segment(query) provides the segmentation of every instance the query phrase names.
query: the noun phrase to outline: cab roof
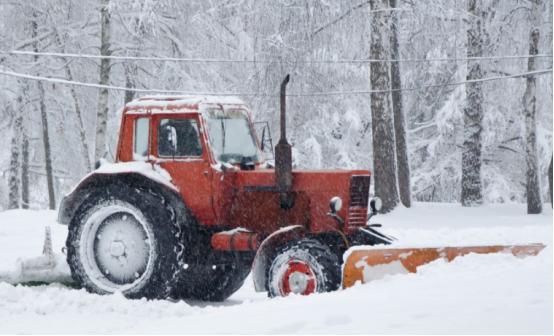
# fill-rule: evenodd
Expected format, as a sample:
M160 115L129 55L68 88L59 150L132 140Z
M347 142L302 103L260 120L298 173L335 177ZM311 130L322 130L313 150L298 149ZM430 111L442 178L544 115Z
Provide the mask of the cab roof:
M237 97L227 96L202 96L180 95L155 95L151 96L144 96L127 103L125 109L125 114L170 113L202 113L206 108L219 106L223 108L246 108L246 103Z

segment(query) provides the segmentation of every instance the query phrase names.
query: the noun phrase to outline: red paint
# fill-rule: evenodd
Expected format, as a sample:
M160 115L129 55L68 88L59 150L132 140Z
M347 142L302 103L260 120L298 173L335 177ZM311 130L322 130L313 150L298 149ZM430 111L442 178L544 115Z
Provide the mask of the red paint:
M249 232L237 232L231 233L227 231L214 234L211 239L211 244L212 248L216 250L237 251L256 251L260 244L259 235L255 233Z

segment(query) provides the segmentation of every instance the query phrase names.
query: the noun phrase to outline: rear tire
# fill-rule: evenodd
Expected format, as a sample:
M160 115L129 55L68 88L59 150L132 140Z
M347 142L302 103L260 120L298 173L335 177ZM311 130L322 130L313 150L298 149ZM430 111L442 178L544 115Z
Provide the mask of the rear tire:
M269 297L286 296L292 293L304 295L333 291L339 288L341 280L341 269L339 259L337 255L331 251L329 247L314 239L304 238L303 239L292 241L283 245L276 250L267 271L267 281L266 286Z
M101 294L108 294L119 291L128 298L166 299L181 269L184 246L182 239L182 232L173 209L162 196L149 189L133 188L118 183L94 191L76 212L69 225L69 231L66 243L67 249L67 260L74 280L91 292Z

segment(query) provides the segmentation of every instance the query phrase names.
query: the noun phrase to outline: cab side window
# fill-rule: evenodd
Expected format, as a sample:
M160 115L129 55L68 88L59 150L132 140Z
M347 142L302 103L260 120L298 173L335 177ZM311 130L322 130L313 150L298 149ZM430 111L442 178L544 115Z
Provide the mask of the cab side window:
M187 119L162 119L159 124L158 129L158 155L161 157L196 157L201 156L202 151L197 124L195 120Z
M149 118L139 118L135 120L134 131L133 155L133 159L138 161L141 160L146 160L148 155L149 133Z

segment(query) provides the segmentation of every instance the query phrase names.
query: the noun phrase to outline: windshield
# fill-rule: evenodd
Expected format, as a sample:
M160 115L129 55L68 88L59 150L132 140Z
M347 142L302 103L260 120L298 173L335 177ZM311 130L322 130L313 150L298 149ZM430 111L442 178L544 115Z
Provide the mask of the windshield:
M207 119L210 143L215 156L218 161L227 162L232 164L239 163L244 160L247 161L259 162L258 149L247 118L243 113L231 113L229 114L211 114Z

